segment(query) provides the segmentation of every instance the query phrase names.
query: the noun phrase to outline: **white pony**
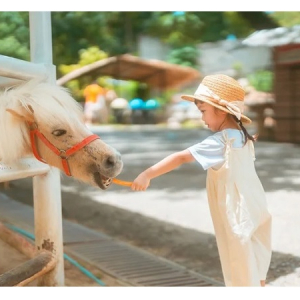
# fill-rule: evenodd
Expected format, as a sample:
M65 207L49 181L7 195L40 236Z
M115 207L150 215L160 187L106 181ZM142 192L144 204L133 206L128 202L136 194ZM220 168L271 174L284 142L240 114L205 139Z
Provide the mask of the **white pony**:
M63 170L66 174L91 185L106 189L111 182L111 178L115 177L121 172L123 165L120 154L113 148L102 141L100 137L93 134L84 123L83 112L79 103L74 100L66 89L58 86L43 82L39 79L35 79L21 85L9 88L0 93L0 161L4 163L11 163L25 156L34 154L36 158L50 165Z

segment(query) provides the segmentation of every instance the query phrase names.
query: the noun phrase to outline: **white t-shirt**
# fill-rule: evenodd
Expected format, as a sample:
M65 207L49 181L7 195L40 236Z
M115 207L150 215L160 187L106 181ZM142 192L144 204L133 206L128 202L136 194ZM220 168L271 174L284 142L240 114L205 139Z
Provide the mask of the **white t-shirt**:
M226 143L223 132L226 131L227 135L229 139L234 139L232 146L234 148L242 148L244 145L244 135L242 131L237 129L226 129L216 133L210 136L201 142L194 145L188 148L191 153L197 162L202 166L204 170L206 170L212 167L214 169L218 169L224 164L225 160L225 147Z

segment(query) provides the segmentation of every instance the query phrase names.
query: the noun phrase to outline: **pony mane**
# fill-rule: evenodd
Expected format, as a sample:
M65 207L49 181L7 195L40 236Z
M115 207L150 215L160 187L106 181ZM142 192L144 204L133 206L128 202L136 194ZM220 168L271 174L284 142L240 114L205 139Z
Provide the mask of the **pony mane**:
M34 79L22 85L4 90L0 95L0 160L4 162L12 162L17 160L24 156L31 154L29 134L28 127L24 120L14 117L5 109L9 108L18 108L23 107L30 112L30 106L34 112L34 116L38 116L38 120L47 120L47 126L51 126L58 123L67 124L73 129L83 120L83 113L82 108L79 103L72 98L68 90L65 88L47 83ZM73 122L76 118L79 122Z

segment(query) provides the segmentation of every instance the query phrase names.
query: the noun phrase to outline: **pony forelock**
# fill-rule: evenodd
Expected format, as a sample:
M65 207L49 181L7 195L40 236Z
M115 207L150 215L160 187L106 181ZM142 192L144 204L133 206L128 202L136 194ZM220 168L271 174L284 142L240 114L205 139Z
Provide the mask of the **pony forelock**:
M75 125L74 120L83 120L83 114L82 109L79 103L73 99L67 89L47 83L39 82L29 82L18 87L5 90L0 96L0 159L4 162L11 162L31 153L28 128L25 121L12 116L6 109L23 106L29 112L34 111L34 115L40 120L44 121L50 126L57 123L66 124L74 129Z

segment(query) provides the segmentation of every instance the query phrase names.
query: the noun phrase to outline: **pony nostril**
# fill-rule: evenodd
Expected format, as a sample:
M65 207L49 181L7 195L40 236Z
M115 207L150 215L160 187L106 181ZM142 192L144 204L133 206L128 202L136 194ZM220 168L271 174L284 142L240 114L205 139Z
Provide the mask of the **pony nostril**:
M115 169L120 169L118 168L122 167L122 162L120 153L116 151L114 151L112 155L109 155L107 156L105 161L104 162L105 167L108 169L114 170Z
M106 166L109 168L111 168L115 166L117 160L115 156L109 156L106 161Z

